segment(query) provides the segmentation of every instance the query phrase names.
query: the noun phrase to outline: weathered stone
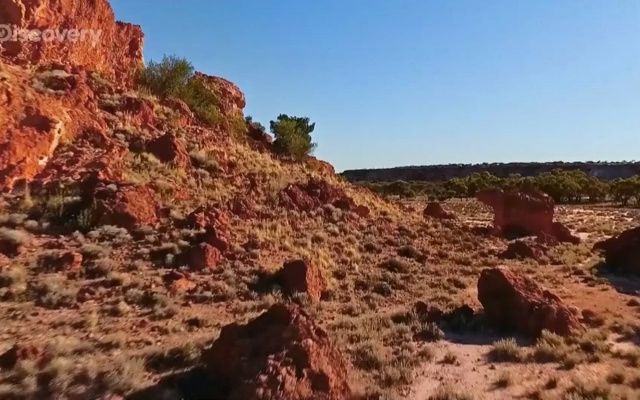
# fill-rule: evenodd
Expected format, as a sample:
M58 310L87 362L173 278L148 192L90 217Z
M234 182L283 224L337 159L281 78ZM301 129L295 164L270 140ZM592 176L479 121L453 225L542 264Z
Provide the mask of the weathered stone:
M583 329L577 318L558 296L542 288L529 278L515 273L505 268L493 268L482 271L478 284L478 297L483 306L488 321L497 328L513 331L526 335L537 337L545 330L565 336Z
M232 324L223 328L219 337L203 355L203 360L212 380L211 397L233 400L344 400L353 398L348 383L348 373L346 365L340 352L334 347L325 331L316 325L306 313L296 306L278 304L271 307L268 311L245 325Z

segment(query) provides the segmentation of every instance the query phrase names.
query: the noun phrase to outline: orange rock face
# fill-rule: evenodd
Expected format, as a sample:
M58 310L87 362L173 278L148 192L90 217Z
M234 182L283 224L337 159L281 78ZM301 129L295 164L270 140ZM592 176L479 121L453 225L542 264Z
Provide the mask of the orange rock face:
M82 132L107 132L107 122L100 116L97 94L91 87L90 77L99 75L123 87L131 87L143 62L142 52L143 36L140 27L117 22L107 0L0 0L0 25L8 26L13 34L11 40L0 42L0 107L6 112L0 113L0 190L11 190L19 180L30 180L44 169L61 142L69 142ZM35 41L27 32L39 35Z
M494 327L535 337L539 336L543 330L566 336L583 329L577 318L562 301L558 296L542 288L534 281L522 275L517 274L505 268L493 268L482 271L478 284L478 297L484 308L487 319Z
M57 36L53 39L45 40L47 33L43 33L40 40L20 40L24 37L15 37L19 40L7 41L1 44L3 58L14 64L34 64L57 63L85 67L89 70L98 72L115 81L128 85L132 83L138 68L143 64L143 35L141 27L116 21L112 9L107 0L0 0L0 24L11 25L13 30L35 30L51 32Z
M63 69L57 68L33 71L4 64L0 61L0 70L4 79L0 79L0 108L4 109L0 114L0 190L11 189L18 180L32 178L44 168L61 142L73 138L80 132L101 132L106 130L106 123L99 118L96 98L88 83L88 78L84 72L69 68Z
M266 312L245 325L232 324L223 328L219 337L203 355L203 360L211 376L211 392L208 397L232 400L344 400L352 398L347 379L347 368L342 356L330 341L326 332L314 323L306 313L296 306L278 304L273 306Z
M515 238L527 236L536 236L545 241L555 241L576 243L580 242L579 238L573 236L562 224L553 222L555 204L552 198L544 193L536 192L507 192L500 190L486 190L478 193L476 198L494 209L494 230L496 234L510 238Z

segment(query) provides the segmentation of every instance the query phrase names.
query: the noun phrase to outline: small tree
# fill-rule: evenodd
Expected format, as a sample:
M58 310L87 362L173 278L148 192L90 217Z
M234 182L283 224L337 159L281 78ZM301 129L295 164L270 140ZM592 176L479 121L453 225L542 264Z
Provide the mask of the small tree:
M218 101L215 94L194 78L195 72L194 67L188 60L174 56L164 56L160 62L150 61L148 65L141 71L139 80L141 85L154 94L163 99L173 97L183 100L202 122L213 124L219 121L220 114L217 105Z
M310 119L305 117L291 117L284 114L280 114L276 121L270 121L270 128L275 138L274 147L277 152L290 156L296 160L301 160L306 156L313 152L316 146L312 141L311 134L315 128L315 123L310 123Z

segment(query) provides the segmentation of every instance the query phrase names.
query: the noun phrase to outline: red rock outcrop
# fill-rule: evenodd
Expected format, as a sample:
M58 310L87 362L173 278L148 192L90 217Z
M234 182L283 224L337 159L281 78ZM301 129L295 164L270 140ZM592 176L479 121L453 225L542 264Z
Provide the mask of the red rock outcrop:
M439 202L431 202L427 204L423 214L425 218L445 219L455 219L453 213L446 211Z
M325 331L315 324L305 312L296 306L278 304L273 306L266 312L245 325L232 324L223 328L219 337L203 355L203 360L212 378L212 383L220 392L210 394L213 398L232 400L346 400L352 398L348 382L348 370L341 353L334 347Z
M99 225L111 225L123 227L127 229L131 229L141 226L152 226L156 224L158 220L156 199L153 193L149 188L138 186L119 184L99 184L94 193L95 203L95 217Z
M323 292L326 288L326 282L319 268L314 264L310 262L302 260L294 260L285 263L283 267L278 273L276 277L285 294L290 295L297 293L306 293L312 301L319 301Z
M81 132L99 132L106 131L106 124L99 116L95 95L89 86L85 72L67 68L52 67L35 72L3 64L0 59L0 67L3 73L3 79L0 83L0 106L3 110L0 114L0 190L10 190L18 180L29 180L42 170L51 158L61 142L71 140ZM73 79L74 85L59 96L52 96L40 92L60 87L52 83L59 79L66 80Z
M640 227L625 231L616 236L604 241L597 243L593 249L603 251L605 255L607 266L614 270L630 274L640 275Z
M507 192L495 189L482 191L477 194L477 199L494 209L494 233L509 238L514 238L526 236L538 236L541 240L579 243L580 239L571 235L570 231L561 224L553 222L555 203L551 197L543 193L532 191L511 191Z
M203 82L204 86L215 94L218 100L218 108L224 117L242 116L246 103L243 92L233 83L221 77L210 76L199 72L197 72L194 77L197 81Z
M202 206L196 209L187 216L184 222L186 227L194 229L203 229L211 226L220 229L224 229L228 224L229 218L225 212L214 206L205 205L207 206Z
M150 141L146 147L148 151L161 161L165 163L170 163L175 166L183 168L188 168L191 164L190 158L183 143L180 142L173 133L167 133L159 137Z
M326 205L331 205L345 211L350 211L362 216L368 216L370 211L367 207L359 206L341 189L333 186L323 179L310 178L307 183L301 184L291 184L280 192L280 205L288 209L308 212L316 210Z
M40 40L11 40L0 43L1 57L9 62L17 64L44 64L57 63L84 67L89 70L98 72L115 81L128 85L132 83L139 68L143 62L143 35L141 27L116 21L111 7L107 0L0 0L0 25L10 25L18 30L38 30L44 33ZM49 32L58 35L55 40L47 40ZM68 29L75 29L78 33L70 33Z
M228 231L229 217L226 212L214 206L201 206L189 214L185 219L183 223L185 227L192 229L200 229L205 231L196 238L198 243L206 243L216 248L224 253L229 247Z
M265 131L263 126L255 122L248 122L247 125L247 136L253 140L250 144L253 149L260 151L266 152L272 150L272 145L274 138Z
M582 326L577 318L558 296L542 288L530 278L515 273L505 268L494 268L483 270L478 282L478 297L483 306L488 321L497 328L513 331L526 335L538 337L544 329L560 335L566 336L581 330Z
M193 247L188 254L188 262L191 269L199 271L215 269L218 265L222 257L220 250L209 244L205 243L201 243L198 245Z
M314 170L327 175L335 175L335 168L329 163L325 161L317 159L317 158L312 156L308 156L305 162Z

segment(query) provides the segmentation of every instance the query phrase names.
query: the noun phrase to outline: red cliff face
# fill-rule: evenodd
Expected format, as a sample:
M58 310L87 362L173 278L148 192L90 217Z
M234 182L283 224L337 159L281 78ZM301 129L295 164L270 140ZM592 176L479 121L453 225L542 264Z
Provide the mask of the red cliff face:
M107 0L0 0L0 107L4 110L0 114L0 190L12 189L19 180L31 180L48 165L60 143L68 142L81 134L105 135L108 125L100 106L105 101L100 97L115 93L115 89L99 90L97 82L103 80L115 83L119 93L132 87L138 70L143 64L143 33L138 26L116 22L112 9Z
M13 64L44 64L57 63L85 67L89 70L98 72L111 79L127 86L133 82L137 69L143 64L143 35L141 27L116 21L111 7L106 0L0 0L0 25L9 25L14 33L22 29L19 40L10 40L0 43L3 58ZM38 40L25 40L25 30L33 30L55 32L56 37Z

